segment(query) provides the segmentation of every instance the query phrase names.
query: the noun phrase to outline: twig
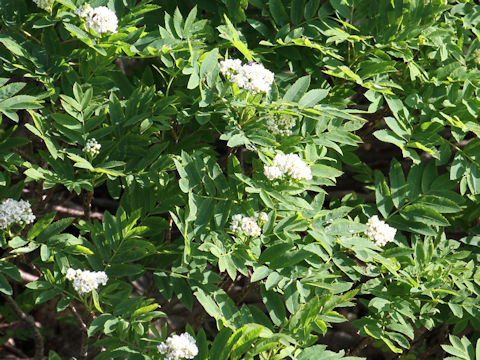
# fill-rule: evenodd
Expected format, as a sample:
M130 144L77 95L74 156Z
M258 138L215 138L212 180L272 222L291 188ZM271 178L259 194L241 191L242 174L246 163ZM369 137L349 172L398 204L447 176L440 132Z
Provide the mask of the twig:
M173 224L173 220L171 216L169 216L169 226L167 230L166 229L165 238L165 244L167 244L171 243L172 231Z
M83 198L82 196L83 201L84 215L84 219L88 221L90 220L91 214L91 204L93 197L93 191L86 191L84 192L83 193Z
M1 346L3 347L9 351L22 358L22 359L26 359L29 358L24 352L12 345L8 344L8 341L7 341Z
M12 308L18 317L31 327L35 346L35 351L34 360L42 360L44 352L44 341L42 336L37 326L36 326L34 318L30 315L24 312L10 295L3 295L6 300Z
M362 350L369 346L374 340L374 339L370 337L366 337L360 341L350 353L349 355L354 356L356 356L360 354Z
M66 207L59 205L57 205L52 208L57 212L67 214L73 216L80 217L84 217L84 211L82 210L75 209ZM101 220L102 220L103 216L103 214L99 212L93 212L90 214L90 218L95 218Z
M82 335L80 349L80 353L79 355L80 359L87 359L88 351L88 329L86 324L78 312L74 305L70 305L70 308L72 312L80 323L82 331Z
M249 282L248 285L244 286L242 291L239 296L235 301L236 306L240 306L248 295L252 289L256 287L256 284L254 283Z

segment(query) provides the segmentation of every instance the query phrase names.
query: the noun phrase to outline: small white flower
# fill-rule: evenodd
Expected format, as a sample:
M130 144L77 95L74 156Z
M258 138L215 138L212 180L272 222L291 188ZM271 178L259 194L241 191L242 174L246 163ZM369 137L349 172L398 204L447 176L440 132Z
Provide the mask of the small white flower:
M50 11L53 6L56 0L33 0L36 5L40 8L46 11Z
M231 231L237 234L243 234L247 236L255 237L259 237L261 234L261 229L257 222L258 218L256 216L252 217L247 217L240 214L235 214L237 215L232 216L232 221L230 227ZM267 218L268 220L268 215Z
M108 277L104 271L97 272L93 272L88 270L83 270L70 268L67 269L66 278L71 281L73 281L73 286L76 291L81 295L85 294L97 289L99 285L107 285Z
M231 231L233 232L237 232L241 230L241 222L243 217L241 214L237 214L233 216L232 217L232 222L230 226Z
M118 19L115 13L106 6L101 6L93 8L88 4L81 8L77 9L75 12L77 15L85 19L85 27L93 30L98 34L110 32L113 33L117 33Z
M90 138L92 139L87 140L86 144L83 150L85 152L91 155L92 156L98 155L100 152L101 146L102 145L98 143L95 138Z
M220 62L220 72L229 79L230 82L236 83L238 87L245 89L255 94L258 93L269 93L271 89L271 86L274 80L274 73L264 68L263 65L255 63L250 63L242 65L240 59L228 59Z
M261 234L261 229L258 225L255 218L248 217L244 217L242 220L241 228L245 235L253 237L259 237Z
M30 203L23 200L17 201L13 199L9 198L0 204L0 229L4 229L8 228L11 224L17 223L22 226L28 224L32 223L36 217L32 212Z
M78 269L69 268L68 270L67 268L66 279L67 279L71 281L75 279L75 278L81 274L82 270Z
M269 180L273 180L278 178L284 175L287 175L292 178L296 180L312 180L312 175L310 167L304 163L299 156L295 154L277 154L273 160L273 166L264 166L264 172L266 176Z
M220 72L224 75L232 75L239 72L242 66L241 61L242 60L236 59L227 59L223 61L220 61L219 66L220 64Z
M378 216L374 215L368 220L367 224L368 228L365 233L371 240L375 241L377 246L383 246L389 242L393 242L397 231L395 228L391 227L383 221L379 220Z
M264 212L259 212L261 213L255 212L254 216L259 222L264 223L268 221L268 214Z
M267 121L267 125L268 129L271 133L275 135L286 136L290 136L292 133L292 129L296 124L295 118L284 114L277 118L272 116Z
M92 16L91 14L93 13L93 8L89 5L91 4L85 4L82 8L78 8L75 10L75 14L82 18L86 18Z
M264 166L264 173L267 178L271 181L272 181L278 178L282 177L283 174L281 170L276 166Z
M157 346L159 353L166 355L165 360L171 360L192 359L198 354L198 350L195 339L191 335L187 333L182 333L184 334L170 336L166 341Z
M289 155L278 154L273 161L274 165L279 167L282 172L297 180L301 180L303 179L308 180L312 179L311 169L305 164L297 154L287 154Z

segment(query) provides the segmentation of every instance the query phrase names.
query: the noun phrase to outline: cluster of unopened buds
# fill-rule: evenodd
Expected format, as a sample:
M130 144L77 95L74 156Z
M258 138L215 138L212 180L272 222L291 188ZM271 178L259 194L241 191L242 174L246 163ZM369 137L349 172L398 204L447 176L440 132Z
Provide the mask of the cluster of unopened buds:
M254 94L259 93L269 93L274 79L274 73L266 69L263 65L252 62L242 65L241 60L237 59L227 59L220 62L220 72L231 82L235 83L240 88L246 89Z
M101 145L102 144L99 144L95 138L90 138L92 139L87 140L86 144L83 150L84 151L92 156L98 155L100 153Z
M23 200L17 201L13 199L9 198L4 201L0 204L0 229L6 229L13 224L18 224L22 226L28 224L32 223L36 218L32 211L31 206L29 202Z
M310 167L296 154L291 153L286 155L284 154L278 154L274 157L273 162L273 166L264 165L264 173L267 178L272 181L276 179L280 178L286 175L296 180L312 180L312 173Z
M101 271L97 272L92 271L69 268L66 274L66 279L73 281L73 286L75 290L81 295L86 294L98 289L98 285L107 285L108 277L105 272Z
M46 11L50 11L53 6L56 0L33 0L36 5L40 8Z
M293 133L291 129L295 126L296 122L294 117L287 115L283 114L278 117L270 117L267 121L267 125L268 129L271 133L275 135L285 136L289 136Z
M367 222L368 229L364 232L370 239L374 241L377 246L383 246L389 242L393 242L396 234L396 229L390 226L383 221L379 219L377 215L373 215Z
M268 221L268 215L264 212L255 212L253 217L248 217L241 214L237 214L232 216L232 221L230 226L230 230L234 233L238 235L244 234L245 236L254 237L261 237L261 225Z
M168 338L157 347L160 353L166 355L164 360L170 360L193 359L198 353L198 349L196 345L196 341L189 333L184 333L180 335L173 335Z
M480 49L476 49L473 54L475 63L479 65L480 65Z
M85 19L85 27L93 30L98 34L110 32L113 33L117 33L118 19L114 12L105 6L101 6L93 8L88 4L85 4L82 8L78 8L75 12L80 17Z

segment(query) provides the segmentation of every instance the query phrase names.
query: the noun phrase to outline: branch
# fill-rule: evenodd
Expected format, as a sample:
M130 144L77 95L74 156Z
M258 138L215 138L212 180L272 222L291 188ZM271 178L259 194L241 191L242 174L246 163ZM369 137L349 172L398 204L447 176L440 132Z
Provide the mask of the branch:
M35 351L34 360L42 360L44 353L44 341L42 336L37 326L36 326L34 318L30 315L24 312L10 295L4 295L3 296L12 308L18 317L31 327L33 335L33 338L35 346Z
M93 197L93 191L84 191L82 194L83 201L84 215L84 219L88 221L90 221L91 213L91 205Z
M80 323L82 331L82 336L81 341L79 358L82 359L87 359L88 351L88 328L86 324L79 313L78 312L74 305L70 304L72 305L69 306L72 312Z
M358 356L361 352L364 349L370 345L374 340L374 339L370 337L366 337L360 341L350 353L349 355L354 356Z

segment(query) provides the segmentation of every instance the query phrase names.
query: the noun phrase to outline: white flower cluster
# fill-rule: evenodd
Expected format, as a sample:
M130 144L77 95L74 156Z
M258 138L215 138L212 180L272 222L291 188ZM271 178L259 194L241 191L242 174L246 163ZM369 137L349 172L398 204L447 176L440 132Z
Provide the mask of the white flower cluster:
M370 239L374 241L377 246L383 246L389 242L393 242L397 230L387 224L383 221L379 220L378 216L375 215L368 219L367 226L369 227L365 233Z
M278 154L274 157L273 162L273 166L264 166L264 171L265 175L268 179L272 181L283 176L283 175L287 175L294 179L299 180L312 180L312 173L310 167L296 154L291 153L286 155L284 154Z
M245 234L246 236L257 237L261 236L261 230L260 225L268 221L268 215L264 212L255 212L253 217L248 217L238 214L232 216L232 221L230 227L231 231L237 234Z
M480 49L476 49L473 54L475 63L479 64L480 66Z
M40 8L46 11L50 11L52 7L55 2L55 0L33 0L36 5Z
M294 117L283 114L279 118L270 117L267 122L268 129L275 135L289 136L293 133L291 129L295 126L296 122Z
M109 32L116 33L117 31L118 21L117 17L114 12L105 6L100 6L93 9L88 3L82 8L78 8L75 12L77 15L85 19L85 27L92 29L97 33L105 33Z
M35 220L35 216L32 212L30 203L23 200L17 201L13 199L9 198L0 204L0 229L4 229L8 228L11 224L17 223L23 226L24 225L31 223Z
M184 333L180 335L173 335L168 338L157 347L159 352L166 355L165 360L193 359L198 353L198 348L197 348L195 339L188 333Z
M271 89L271 86L274 80L274 73L264 68L263 65L256 63L250 63L242 65L240 59L227 59L220 62L220 71L224 76L228 77L230 81L237 84L241 88L243 88L255 94L258 93L269 93Z
M102 144L99 144L95 138L90 138L92 139L87 140L86 145L83 150L84 151L92 156L98 155L100 153L101 145Z
M81 295L89 293L93 290L98 289L99 284L106 285L108 277L104 271L97 272L93 272L88 270L83 270L70 268L67 270L66 277L67 279L73 281L73 286L76 291Z

